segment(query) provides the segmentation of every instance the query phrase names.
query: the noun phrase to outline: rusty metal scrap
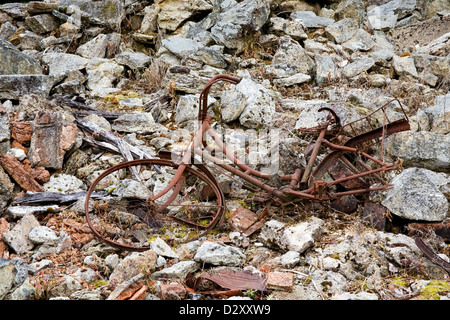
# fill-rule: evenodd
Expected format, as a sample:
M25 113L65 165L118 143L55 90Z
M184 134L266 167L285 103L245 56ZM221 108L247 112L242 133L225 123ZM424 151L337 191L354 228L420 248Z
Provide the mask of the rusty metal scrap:
M205 273L196 278L193 274L188 274L185 280L187 288L188 287L195 291L198 290L199 287L205 280L213 282L223 288L233 291L256 290L262 293L267 292L266 279L257 273L253 273L247 270L235 270L225 269L213 274Z
M450 274L450 263L444 260L435 253L432 250L432 249L427 246L423 240L419 237L415 237L414 239L416 244L420 250L424 253L424 255L434 263L439 266L443 268L445 270Z

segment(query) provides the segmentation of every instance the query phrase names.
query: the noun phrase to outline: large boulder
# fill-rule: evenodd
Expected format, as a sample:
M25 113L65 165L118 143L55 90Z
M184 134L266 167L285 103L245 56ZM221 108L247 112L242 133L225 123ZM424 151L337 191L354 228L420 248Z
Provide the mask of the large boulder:
M270 10L270 5L268 0L245 0L228 7L225 11L220 14L218 21L211 29L211 35L216 42L232 49L242 49L243 45L245 45L244 33L247 31L259 31L269 18Z
M125 0L92 1L88 0L58 0L57 4L61 7L66 7L77 8L82 16L88 17L90 22L100 25L108 27L114 30L119 30L121 23L124 18L126 13L125 8Z
M172 31L176 30L180 26L187 20L194 15L206 11L210 11L214 8L210 1L204 0L182 1L174 0L165 0L158 4L159 9L157 21L159 28L166 29ZM145 27L146 30L150 29L151 31L152 28ZM155 12L155 9L151 10Z
M42 74L42 68L37 60L21 52L17 47L14 46L9 42L1 39L0 44L0 75L21 74Z
M426 168L431 170L438 171L450 172L450 136L433 132L424 131L412 132L408 131L396 134L392 144L391 155L403 159L403 166L411 167L413 166ZM391 143L386 143L386 153L391 146Z
M393 188L388 191L385 198L382 200L382 204L389 209L391 213L406 219L424 221L443 221L447 216L449 208L449 203L444 194L440 191L440 187L446 186L450 181L447 175L443 173L439 174L429 170L420 168L408 168L398 175L391 181Z

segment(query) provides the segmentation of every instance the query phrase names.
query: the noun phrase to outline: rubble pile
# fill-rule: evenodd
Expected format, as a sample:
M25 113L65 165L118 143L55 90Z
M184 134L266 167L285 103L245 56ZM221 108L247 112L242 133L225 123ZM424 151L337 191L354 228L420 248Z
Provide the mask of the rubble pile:
M0 299L15 300L59 299L85 300L146 299L213 299L241 295L248 299L449 299L448 271L425 256L413 239L419 233L442 260L449 262L450 136L450 2L439 0L325 1L321 2L270 0L207 0L189 1L167 0L117 0L99 1L77 0L50 0L0 4L0 197ZM280 172L287 174L306 165L303 152L308 143L297 129L317 126L324 119L318 110L323 103L336 103L336 111L344 125L367 114L395 97L405 106L412 128L386 140L384 154L399 165L399 170L388 172L392 189L371 194L370 199L345 213L324 203L265 208L253 204L254 191L245 188L242 183L218 173L218 179L226 192L227 215L223 225L207 235L191 241L189 228L174 224L148 240L150 249L141 253L119 251L96 240L84 219L84 201L87 189L99 174L110 167L131 158L157 157L159 151L179 152L188 144L197 120L199 95L207 82L217 74L230 74L243 78L237 86L216 84L209 93L210 113L227 133L227 146L240 148L238 137L276 128L280 134ZM251 234L244 232L260 215L266 209L264 224Z

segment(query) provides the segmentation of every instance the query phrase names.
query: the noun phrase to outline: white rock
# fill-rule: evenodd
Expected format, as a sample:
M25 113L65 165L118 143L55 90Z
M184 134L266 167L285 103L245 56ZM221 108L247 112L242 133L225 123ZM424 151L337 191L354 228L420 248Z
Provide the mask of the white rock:
M242 125L248 128L256 128L259 126L270 126L275 114L275 101L276 101L274 92L265 88L259 84L250 79L242 79L239 84L232 89L232 90L241 94L246 100L245 108L239 116L239 120Z
M54 244L58 241L58 237L53 230L45 226L39 226L34 228L33 228L28 235L28 237L33 243L38 244L50 244L50 245Z
M170 258L178 258L178 256L176 252L163 240L161 238L157 237L155 240L150 243L150 248L158 255Z
M394 55L393 60L393 67L397 75L401 76L402 75L410 75L414 77L418 77L418 74L416 68L414 64L414 60L410 57L400 57L396 55Z
M117 78L121 76L124 71L124 67L111 60L100 58L94 58L89 61L86 67L86 71L88 75L87 88L95 92L101 92L108 88L114 88L113 83Z
M204 242L199 248L194 256L194 260L200 263L210 264L214 265L233 266L238 266L242 265L245 261L246 257L244 253L238 248L226 245L222 243L218 242Z
M159 271L152 273L152 277L153 279L157 279L161 277L175 278L179 278L184 279L187 275L189 273L193 273L197 271L201 266L201 264L195 261L189 260L187 261L181 261L171 266L172 267L165 268Z
M74 176L66 174L53 174L50 178L50 180L43 185L44 190L47 192L73 193L86 190L86 186L81 180Z
M294 20L300 20L306 28L322 28L327 26L335 22L334 19L318 16L313 12L311 11L295 11L291 13L290 18Z
M311 76L306 74L300 73L298 73L291 76L284 78L274 79L274 85L278 86L282 86L286 87L307 82L311 81Z
M358 21L354 19L350 18L345 18L332 24L328 25L325 29L327 36L339 44L349 40L354 36L358 29L359 25Z
M439 189L435 182L437 174L430 170L418 168L408 168L394 178L391 182L393 188L388 191L381 203L390 210L391 213L406 219L422 221L441 221L445 219L448 213L449 207L448 201L443 193Z
M7 154L9 154L13 156L18 160L21 161L25 159L26 158L26 154L25 153L22 149L18 148L12 148L8 150Z

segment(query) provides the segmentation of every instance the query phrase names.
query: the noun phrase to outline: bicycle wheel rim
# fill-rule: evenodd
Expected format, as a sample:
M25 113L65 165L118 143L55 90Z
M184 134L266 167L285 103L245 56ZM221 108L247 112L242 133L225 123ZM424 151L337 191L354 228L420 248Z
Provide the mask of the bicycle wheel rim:
M119 170L140 166L156 166L169 167L174 170L178 169L178 165L169 160L163 159L140 159L120 163L106 170L99 175L91 185L87 192L84 210L87 223L89 227L97 239L111 246L121 250L134 251L144 251L150 248L147 246L141 246L126 244L116 241L104 236L95 226L91 218L89 204L91 199L91 195L94 191L97 185L107 176ZM174 221L178 223L204 230L203 234L212 230L218 223L222 221L225 210L225 202L223 194L214 178L205 167L198 170L188 166L184 169L184 173L189 177L193 176L200 181L204 182L206 186L210 187L211 191L217 202L215 206L217 210L211 219L208 225L199 225L188 220L176 217L169 217Z

